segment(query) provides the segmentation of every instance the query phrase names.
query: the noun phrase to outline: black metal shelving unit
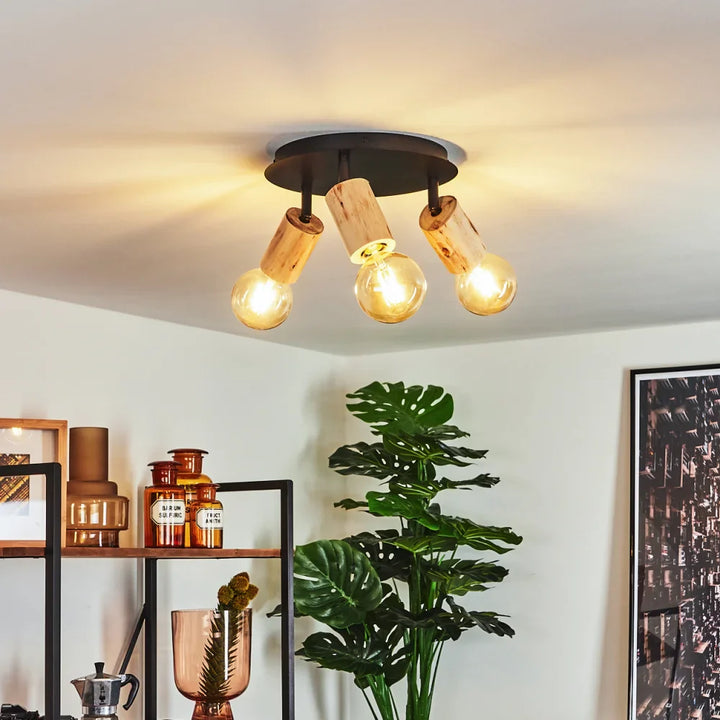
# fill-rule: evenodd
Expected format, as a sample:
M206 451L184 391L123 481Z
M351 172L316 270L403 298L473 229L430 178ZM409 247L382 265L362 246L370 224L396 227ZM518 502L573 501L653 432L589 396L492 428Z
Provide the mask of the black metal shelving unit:
M0 478L23 475L44 476L46 488L46 546L35 550L26 548L0 548L0 557L41 557L45 562L45 718L53 720L60 720L61 626L61 469L60 463L44 463L19 466L0 466ZM294 720L293 583L292 551L293 547L293 486L290 480L221 483L218 490L224 493L270 491L279 492L280 508L280 548L277 554L253 554L253 550L243 551L242 557L251 558L279 557L281 565L281 642L282 720ZM154 555L139 548L136 554L131 550L114 554L111 548L105 549L98 555L89 548L87 553L78 548L67 554L72 557L143 558L144 576L144 603L122 664L124 672L141 633L144 628L144 720L157 720L157 563L166 559L234 557L209 551L185 553L180 549L175 553Z
M0 477L35 476L43 476L45 482L46 522L46 536L44 548L40 548L34 557L45 557L45 613L44 626L45 640L44 657L45 681L45 718L60 719L60 610L61 588L61 529L60 516L62 480L60 463L39 463L19 466L0 466ZM8 548L1 557L30 557L34 556L20 554L20 549Z

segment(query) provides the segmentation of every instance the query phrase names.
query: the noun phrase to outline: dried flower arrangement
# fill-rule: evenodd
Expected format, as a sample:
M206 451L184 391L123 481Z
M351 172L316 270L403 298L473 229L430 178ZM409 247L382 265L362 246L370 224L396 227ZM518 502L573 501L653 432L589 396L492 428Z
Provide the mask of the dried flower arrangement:
M217 603L210 634L204 649L204 659L201 671L200 690L208 702L222 702L227 692L232 672L232 662L226 662L234 657L239 636L238 625L241 614L258 594L258 587L252 584L247 572L242 572L233 576L227 584L220 587L217 594ZM226 622L228 627L229 649L226 649L224 641Z

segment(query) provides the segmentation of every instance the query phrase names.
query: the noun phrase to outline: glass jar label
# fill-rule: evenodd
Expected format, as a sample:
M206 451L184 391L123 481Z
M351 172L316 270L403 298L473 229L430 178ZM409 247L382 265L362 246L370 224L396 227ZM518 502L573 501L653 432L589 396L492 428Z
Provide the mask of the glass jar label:
M184 525L185 521L185 503L183 500L167 499L158 499L151 505L151 517L153 522L158 525L168 525L175 526Z
M197 510L195 522L200 529L217 529L223 527L223 510L219 508L202 508Z

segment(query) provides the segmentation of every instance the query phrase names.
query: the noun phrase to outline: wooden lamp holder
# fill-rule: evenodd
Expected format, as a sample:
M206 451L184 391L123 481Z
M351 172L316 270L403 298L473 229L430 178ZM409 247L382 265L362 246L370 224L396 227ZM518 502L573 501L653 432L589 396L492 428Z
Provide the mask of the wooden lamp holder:
M487 252L486 248L476 228L460 207L454 196L443 196L438 199L438 211L434 215L429 204L425 207L420 216L419 224L428 241L448 270L454 274L466 273L479 264Z
M306 222L303 218L302 209L293 207L287 210L276 231L260 263L261 270L270 278L281 284L291 284L297 281L324 228L323 224L320 219L310 213Z
M273 162L265 169L265 178L277 186L302 193L302 207L288 209L261 261L260 269L278 283L289 284L296 282L323 229L323 223L311 212L312 195L324 195L352 262L360 265L377 252L393 252L396 243L375 197L395 195L428 190L429 201L420 218L420 225L428 240L450 272L456 274L467 272L481 260L486 251L478 232L452 196L438 197L438 186L456 177L459 168L449 160L446 145L430 138L409 134L381 132L321 133L286 143L276 149Z

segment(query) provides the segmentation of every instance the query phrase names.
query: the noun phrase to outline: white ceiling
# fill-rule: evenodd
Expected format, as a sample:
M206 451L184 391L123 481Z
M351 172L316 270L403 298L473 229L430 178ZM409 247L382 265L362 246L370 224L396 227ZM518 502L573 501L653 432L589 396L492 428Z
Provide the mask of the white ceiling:
M494 1L284 0L25 0L0 7L0 287L124 312L337 353L371 352L720 317L720 4L715 0ZM426 200L423 193L380 200L400 250L420 262L428 280L427 300L415 317L397 327L377 324L361 313L352 293L354 275L322 197L313 206L327 228L294 291L294 309L284 326L259 335L242 327L230 312L229 294L236 277L256 265L287 207L298 204L297 196L265 182L262 172L278 142L317 130L394 129L446 138L466 151L458 177L441 190L456 195L492 250L508 258L517 270L519 291L509 311L487 319L468 314L454 299L452 279L424 240L416 221Z

